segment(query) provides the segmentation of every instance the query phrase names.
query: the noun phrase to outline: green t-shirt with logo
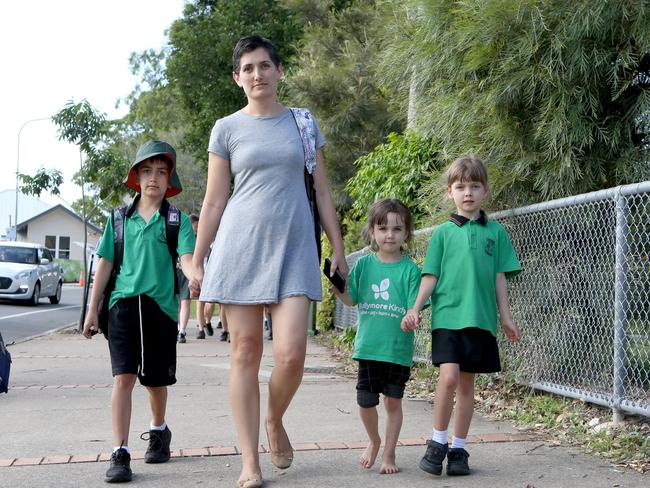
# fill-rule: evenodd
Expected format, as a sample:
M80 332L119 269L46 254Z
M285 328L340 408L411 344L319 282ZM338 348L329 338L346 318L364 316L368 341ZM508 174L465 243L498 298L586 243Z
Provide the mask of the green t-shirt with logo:
M471 327L476 327L490 331L495 337L497 324L496 273L504 272L507 278L515 277L522 269L507 232L499 222L487 220L482 213L482 218L473 221L453 214L451 221L437 226L429 243L421 275L429 274L437 276L438 280L431 298L432 329L452 329L456 330Z
M165 219L159 212L155 212L146 223L136 210L124 218L124 252L121 267L109 303L110 308L120 299L144 294L154 299L160 307L174 322L178 322L178 295L174 295L174 278L175 268L172 264L166 240ZM195 244L195 236L188 216L181 212L181 223L179 231L177 251L179 256L193 252ZM112 263L114 259L113 220L112 212L108 219L101 242L97 250L97 254Z
M421 278L420 270L407 256L398 262L386 263L381 261L372 253L359 259L350 272L349 281L349 295L357 306L358 320L355 347L353 358L389 362L410 367L412 365L414 332L408 333L401 330L401 321L407 311L415 302Z

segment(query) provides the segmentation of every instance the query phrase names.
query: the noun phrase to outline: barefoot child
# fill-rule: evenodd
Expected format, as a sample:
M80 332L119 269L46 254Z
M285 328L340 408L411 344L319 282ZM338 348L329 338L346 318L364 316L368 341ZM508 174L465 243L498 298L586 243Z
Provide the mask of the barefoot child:
M378 413L376 407L379 403L379 393L383 394L387 416L386 423L385 443L380 470L380 474L392 474L400 471L395 462L395 450L402 423L402 399L405 385L409 378L413 352L413 333L401 331L400 324L407 309L414 304L420 280L420 270L410 259L402 254L402 245L410 240L412 233L411 215L403 203L395 199L384 199L373 204L370 209L364 236L375 252L365 256L356 263L350 273L348 291L342 294L334 287L334 292L346 305L358 307L359 318L353 358L359 362L357 390L357 400L362 421L369 437L369 445L359 459L361 467L368 469L374 465L381 443L378 427Z
M474 379L476 374L501 371L496 335L497 307L502 327L509 341L520 340L520 331L511 318L505 279L517 275L521 269L507 232L498 222L488 221L480 206L488 194L487 170L482 160L470 155L455 160L446 172L446 192L456 205L456 214L452 214L450 221L436 227L429 244L422 272L422 279L415 303L402 320L402 329L412 331L420 323L420 312L427 299L431 296L432 324L432 361L439 369L433 412L433 433L419 467L423 470L434 475L441 475L443 461L447 456L447 475L466 475L470 473L465 443L474 408ZM451 448L448 448L447 430L456 396L454 433Z

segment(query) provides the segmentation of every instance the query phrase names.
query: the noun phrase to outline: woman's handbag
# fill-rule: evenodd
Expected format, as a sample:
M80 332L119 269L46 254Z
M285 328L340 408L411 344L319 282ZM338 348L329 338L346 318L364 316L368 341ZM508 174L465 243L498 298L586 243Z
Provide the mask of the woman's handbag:
M313 219L319 266L322 252L321 245L321 227L314 185L313 174L316 168L316 131L312 115L307 109L301 108L290 108L299 131L303 147L305 161L304 172L305 186L312 213Z

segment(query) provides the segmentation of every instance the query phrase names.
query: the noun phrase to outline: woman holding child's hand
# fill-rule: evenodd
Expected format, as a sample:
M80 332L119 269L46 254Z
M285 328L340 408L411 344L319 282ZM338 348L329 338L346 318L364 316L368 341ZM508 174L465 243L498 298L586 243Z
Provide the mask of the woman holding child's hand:
M216 122L210 137L207 187L199 222L197 242L194 254L194 294L200 289L200 301L221 303L228 321L231 343L230 398L242 455L242 470L237 483L238 487L257 487L263 484L259 460L260 396L258 377L263 348L263 307L268 305L273 319L273 347L274 367L269 383L268 403L264 425L273 464L280 469L287 469L293 461L293 450L283 423L283 417L302 379L306 349L307 325L310 301L321 300L322 294L314 226L304 182L305 156L301 134L291 111L277 101L277 85L284 72L275 46L266 39L253 36L240 39L233 52L233 79L244 91L248 103L244 108ZM314 178L315 195L323 227L334 250L331 273L338 268L345 276L348 272L337 217L331 198L321 149L326 142L314 120L312 137L315 141L315 167L307 165ZM213 251L204 271L203 261L214 239ZM231 193L231 175L235 184Z

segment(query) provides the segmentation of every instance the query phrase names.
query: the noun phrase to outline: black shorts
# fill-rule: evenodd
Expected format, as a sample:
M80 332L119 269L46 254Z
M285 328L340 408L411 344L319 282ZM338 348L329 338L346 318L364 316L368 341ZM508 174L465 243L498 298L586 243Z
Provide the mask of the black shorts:
M109 331L108 338L113 377L120 374L137 374L141 384L145 386L167 386L175 383L177 322L173 320L163 311L153 299L146 295L119 299L109 312Z
M410 376L410 367L388 362L359 359L358 380L356 388L358 404L363 407L369 407L376 406L379 402L379 395L381 392L385 396L402 399L404 393L405 385Z
M456 330L448 329L433 329L432 334L432 363L437 366L444 363L452 363L459 364L460 371L470 373L489 373L501 371L497 340L489 331L474 327Z

